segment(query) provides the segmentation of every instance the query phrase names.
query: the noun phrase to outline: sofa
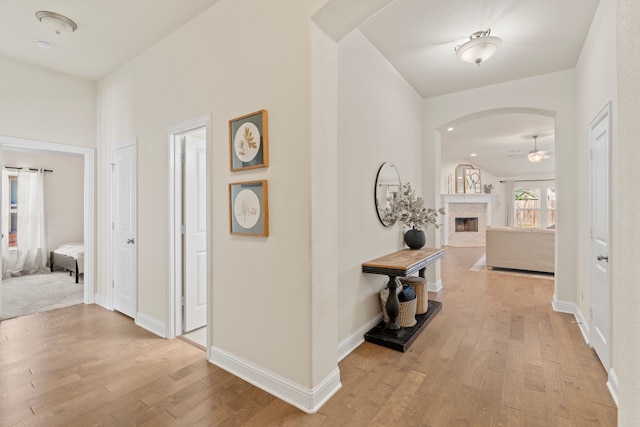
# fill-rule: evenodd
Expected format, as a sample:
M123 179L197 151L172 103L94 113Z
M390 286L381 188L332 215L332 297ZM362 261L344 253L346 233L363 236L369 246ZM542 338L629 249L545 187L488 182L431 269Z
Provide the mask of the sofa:
M493 268L504 268L551 273L555 272L555 229L500 227L488 226L486 232L486 266Z

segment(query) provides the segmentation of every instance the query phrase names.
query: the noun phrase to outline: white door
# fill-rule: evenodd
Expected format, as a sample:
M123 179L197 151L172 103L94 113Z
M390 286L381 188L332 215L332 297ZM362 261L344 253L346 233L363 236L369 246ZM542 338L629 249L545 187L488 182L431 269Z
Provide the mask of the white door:
M112 149L112 266L113 308L122 313L135 319L137 309L136 254L136 145L129 145Z
M611 358L611 298L609 264L608 258L609 254L610 200L609 196L610 184L610 114L608 106L591 124L590 129L591 157L591 290L591 315L590 342L598 355L605 369L609 370Z
M206 242L207 234L206 199L206 144L205 140L185 136L184 205L185 234L184 249L184 295L185 299L184 314L184 332L190 331L205 326L207 318L207 296L206 292L207 262Z

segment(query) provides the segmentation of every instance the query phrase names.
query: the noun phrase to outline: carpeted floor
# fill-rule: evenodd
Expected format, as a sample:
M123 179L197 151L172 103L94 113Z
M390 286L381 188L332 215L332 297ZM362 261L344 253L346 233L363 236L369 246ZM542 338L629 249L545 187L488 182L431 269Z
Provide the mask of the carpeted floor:
M486 265L486 253L469 269L472 271L491 271L497 273L518 276L524 276L544 278L554 280L554 273L535 272L531 271L509 269L497 268L488 268Z
M69 276L69 272L54 272L2 279L1 288L2 308L0 316L4 320L82 303L84 283L80 275L80 283L76 284L74 276Z

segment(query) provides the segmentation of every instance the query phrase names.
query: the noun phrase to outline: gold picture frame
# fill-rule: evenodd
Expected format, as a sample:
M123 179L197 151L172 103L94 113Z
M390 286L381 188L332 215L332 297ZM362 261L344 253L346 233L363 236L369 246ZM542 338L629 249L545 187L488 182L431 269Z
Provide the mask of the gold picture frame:
M229 130L230 162L230 171L237 171L267 167L268 165L268 119L266 110L260 110L249 114L229 120L228 124Z
M261 236L265 237L269 235L268 218L268 184L267 180L258 180L254 181L238 182L229 184L229 215L230 233L234 234L252 236Z

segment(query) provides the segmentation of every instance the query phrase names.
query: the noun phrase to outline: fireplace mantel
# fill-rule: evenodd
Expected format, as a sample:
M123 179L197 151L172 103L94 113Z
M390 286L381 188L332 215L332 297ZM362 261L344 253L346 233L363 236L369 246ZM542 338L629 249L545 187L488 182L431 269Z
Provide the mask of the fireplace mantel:
M492 201L496 194L468 194L459 193L455 194L441 194L444 209L448 215L449 211L449 204L454 203L463 203L468 204L473 203L482 204L486 204L486 225L488 226L492 225ZM444 221L444 237L443 235L444 245L448 245L449 235L449 220Z

